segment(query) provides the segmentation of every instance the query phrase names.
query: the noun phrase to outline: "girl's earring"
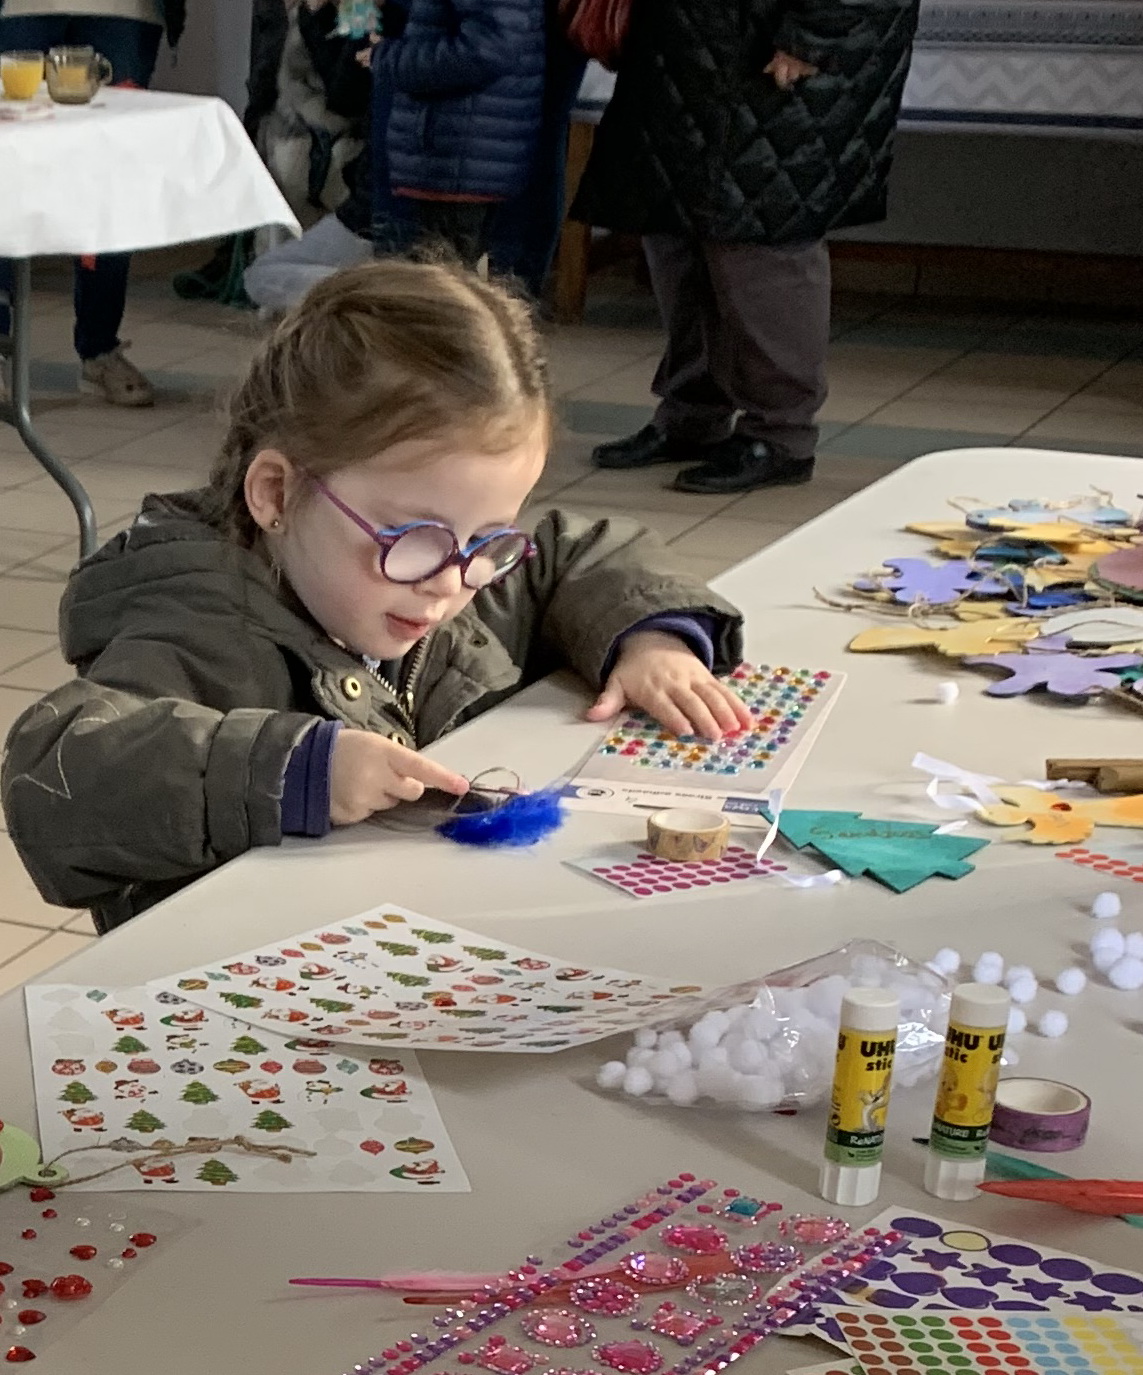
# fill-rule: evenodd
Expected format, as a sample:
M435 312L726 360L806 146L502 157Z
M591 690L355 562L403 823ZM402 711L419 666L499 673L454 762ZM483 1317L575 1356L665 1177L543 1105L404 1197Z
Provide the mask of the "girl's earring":
M281 526L281 520L278 518L274 518L270 524L270 528L273 530L278 530Z

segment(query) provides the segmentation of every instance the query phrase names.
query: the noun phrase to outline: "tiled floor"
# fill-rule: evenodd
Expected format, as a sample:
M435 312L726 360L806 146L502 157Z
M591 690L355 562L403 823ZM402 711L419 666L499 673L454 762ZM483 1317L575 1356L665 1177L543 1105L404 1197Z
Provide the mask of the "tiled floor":
M594 472L588 459L594 443L638 429L651 415L650 384L662 341L650 299L631 288L597 292L586 325L552 330L550 350L563 427L538 495L589 514L635 513L659 529L693 571L709 578L861 487L924 452L959 446L1022 444L1143 456L1143 322L1062 317L861 296L838 300L818 475L812 485L731 499L692 497L663 490L664 470L632 474ZM220 436L219 402L256 338L253 317L214 306L178 302L160 280L137 280L126 327L135 358L162 390L155 410L118 411L75 394L75 366L70 354L71 311L65 282L49 282L37 297L35 348L40 432L59 454L73 463L90 493L106 536L127 522L143 491L195 485L202 480ZM57 606L76 543L70 508L6 426L0 426L0 733L43 692L71 676L54 645ZM36 894L6 834L0 834L0 989L16 985L91 939L87 915L47 907Z

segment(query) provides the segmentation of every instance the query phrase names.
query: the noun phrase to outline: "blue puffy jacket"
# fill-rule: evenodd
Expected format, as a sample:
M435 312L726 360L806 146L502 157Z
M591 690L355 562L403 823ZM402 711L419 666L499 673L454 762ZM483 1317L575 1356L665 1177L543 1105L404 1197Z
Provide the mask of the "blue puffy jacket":
M407 24L401 37L381 44L375 59L394 91L387 138L392 189L433 198L510 198L521 192L532 165L540 126L545 74L545 0L409 0Z

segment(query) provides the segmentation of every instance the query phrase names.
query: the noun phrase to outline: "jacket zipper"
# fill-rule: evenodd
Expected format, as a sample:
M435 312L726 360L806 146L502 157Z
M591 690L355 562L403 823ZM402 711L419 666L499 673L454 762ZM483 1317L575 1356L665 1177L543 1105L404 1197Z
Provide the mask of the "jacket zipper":
M399 688L367 664L366 668L379 683L391 692L395 700L394 704L403 724L412 738L413 748L418 748L414 714L415 708L415 687L427 657L429 645L432 638L431 634L423 639L418 645L406 679L404 689Z

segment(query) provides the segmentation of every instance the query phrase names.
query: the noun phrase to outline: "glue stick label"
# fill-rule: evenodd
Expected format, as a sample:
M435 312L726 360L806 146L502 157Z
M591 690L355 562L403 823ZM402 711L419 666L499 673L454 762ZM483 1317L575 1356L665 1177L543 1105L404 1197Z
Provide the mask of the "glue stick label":
M826 1160L842 1166L866 1166L875 1164L881 1159L896 1043L895 1030L873 1034L842 1027L838 1039L838 1049L829 1123L824 1151Z
M931 1131L930 1149L939 1155L956 1160L979 1160L985 1155L1000 1074L1006 1027L987 1029L964 1027L950 1022L947 1036Z

